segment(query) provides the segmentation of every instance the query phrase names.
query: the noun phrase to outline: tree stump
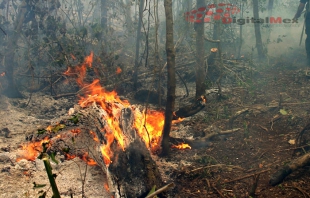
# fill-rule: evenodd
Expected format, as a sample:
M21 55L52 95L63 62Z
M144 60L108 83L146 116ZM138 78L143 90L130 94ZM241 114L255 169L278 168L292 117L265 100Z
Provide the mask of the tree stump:
M98 103L94 102L86 105L86 109L76 105L74 108L74 114L67 118L62 120L58 125L47 128L49 131L31 138L33 142L49 141L48 152L59 152L64 154L68 158L79 157L89 164L100 166L107 177L110 194L116 198L121 197L145 197L155 184L158 188L163 185L160 174L155 163L152 158L149 150L144 142L137 132L134 126L135 113L140 113L138 109L130 105L126 106L120 103L116 103L105 104L110 107L105 110Z

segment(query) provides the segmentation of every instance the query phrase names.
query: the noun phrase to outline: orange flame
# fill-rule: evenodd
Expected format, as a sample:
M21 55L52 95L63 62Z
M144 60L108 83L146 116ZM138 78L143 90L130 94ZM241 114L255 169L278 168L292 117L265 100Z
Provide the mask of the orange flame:
M53 128L53 126L49 125L46 129L46 131L51 132Z
M73 67L68 67L67 71L63 73L68 76L75 76L76 78L77 83L81 86L84 84L83 81L86 75L87 68L93 67L92 66L93 56L93 52L91 52L90 55L85 58L83 63L80 65Z
M117 67L116 72L116 74L120 74L122 71L123 70L119 67Z
M175 148L183 150L186 149L191 149L191 146L187 145L189 144L182 143L178 145L173 145L172 148Z
M92 166L96 166L97 164L94 159L93 159L89 157L87 152L85 153L84 154L81 159L87 163L88 165Z
M75 158L76 156L75 155L71 155L67 153L65 155L67 160L71 160Z
M73 129L70 131L74 134L77 134L81 132L82 131L78 128L77 129Z
M96 132L90 131L90 133L93 137L94 141L98 142L99 144L100 141L96 134L94 133Z
M87 152L86 152L82 155L84 156L78 156L78 157L89 165L92 166L96 166L97 164L94 159L90 158ZM65 155L67 160L71 160L77 157L76 155L71 155L67 153Z
M180 117L176 120L172 120L172 124L176 124L181 122L186 118L182 118ZM174 111L173 113L175 115L176 115Z
M125 143L124 139L123 134L120 128L120 124L118 119L122 110L121 106L126 107L130 107L129 102L125 100L121 100L115 91L109 92L104 89L100 84L98 79L95 79L91 84L87 84L83 83L84 78L86 74L86 68L91 67L93 54L92 52L91 55L87 57L82 65L73 68L69 67L65 74L71 76L72 73L78 73L78 75L73 75L79 85L84 87L88 95L83 97L80 97L79 104L82 107L86 107L94 103L101 106L108 114L106 117L107 125L104 129L105 129L105 133L106 143L100 147L104 160L107 165L111 163L111 158L113 154L110 148L115 139L118 144L124 151L125 147ZM147 147L154 151L160 147L160 143L164 121L164 112L149 111L145 113L142 113L138 111L134 111L135 120L134 123L134 127L137 131L140 136L144 141ZM122 72L120 67L117 67L116 73L118 74ZM95 141L99 141L94 133L90 132L93 136Z
M110 191L109 187L107 183L104 183L104 187L107 192L111 192Z
M36 159L40 152L44 151L43 150L42 144L44 143L48 143L49 142L49 138L47 137L46 136L43 140L26 144L22 146L22 149L18 155L22 157L16 159L17 162L23 159L29 160L30 161L34 161Z
M134 126L140 136L144 141L148 149L149 148L151 144L151 150L153 151L157 150L160 146L160 142L162 134L162 130L164 125L164 114L163 112L153 111L148 111L145 115L145 111L144 113L138 113L136 110L135 115L135 117Z

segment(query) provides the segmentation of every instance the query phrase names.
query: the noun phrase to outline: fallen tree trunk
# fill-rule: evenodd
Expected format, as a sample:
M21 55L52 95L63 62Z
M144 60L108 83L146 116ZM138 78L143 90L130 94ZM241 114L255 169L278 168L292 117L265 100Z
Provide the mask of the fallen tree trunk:
M286 165L280 169L275 173L272 175L270 180L269 183L273 186L277 185L283 182L284 179L293 172L303 167L310 165L310 153L308 153L296 159L290 163Z
M173 119L174 120L178 120L180 118L184 118L189 117L196 114L196 113L200 112L204 108L206 104L206 100L205 96L201 96L201 98L197 99L194 103L187 106L182 107L178 110L174 112Z
M117 103L106 104L114 107L108 108L112 111L102 109L97 103L93 103L85 109L77 105L73 108L75 112L71 118L63 119L60 123L55 126L51 127L44 133L32 138L33 141L48 140L49 144L48 152L60 152L69 158L79 157L90 164L95 164L99 166L107 176L108 185L111 196L116 198L121 197L145 197L155 184L158 188L163 185L160 174L155 163L152 158L150 152L145 143L136 132L134 125L135 113L139 110L132 106L125 107L123 104ZM114 125L109 124L112 122ZM120 132L120 134L115 133Z

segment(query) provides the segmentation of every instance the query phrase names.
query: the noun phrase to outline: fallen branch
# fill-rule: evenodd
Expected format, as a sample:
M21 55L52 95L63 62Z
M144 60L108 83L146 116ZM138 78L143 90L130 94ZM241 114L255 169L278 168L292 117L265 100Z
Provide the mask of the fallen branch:
M221 198L225 198L225 196L214 186L216 185L212 185L213 189L217 191L216 192L220 195Z
M255 173L241 177L228 181L224 181L223 183L229 183L245 179L251 177L252 177L256 175L264 173L270 171L270 169L266 169L268 170L264 170L257 173Z
M210 42L215 43L220 43L220 40L213 40L205 36L204 39Z
M239 116L248 112L249 110L249 108L245 108L245 109L239 111L234 114L229 120L229 128L233 128L233 124L234 120L238 118Z
M183 107L178 110L174 112L173 119L174 120L179 120L177 119L182 118L189 117L197 113L203 109L205 107L206 103L206 98L203 96L200 97L202 98L197 99L194 104L190 104L190 105Z
M236 132L240 130L240 128L236 128L234 129L223 131L210 133L203 138L206 140L213 138L214 136L221 135L225 135L230 134Z
M308 153L296 159L290 163L286 165L280 169L275 173L271 176L269 183L273 186L277 185L283 182L284 179L293 172L303 167L310 165L310 153Z
M210 134L203 138L196 140L183 139L179 138L170 137L170 143L175 144L183 143L188 144L191 148L196 149L209 147L213 145L213 143L209 141L209 140L215 136L220 135L224 135L236 132L237 131L241 129L239 128L234 129L225 131L215 132Z
M285 188L292 188L297 190L301 192L305 198L308 198L306 197L310 198L310 195L305 191L299 187L293 186L285 186Z
M231 168L239 169L240 170L244 170L242 167L238 166L231 165L221 164L217 164L215 165L211 165L198 168L195 169L188 172L189 173L195 172L198 171L209 168L217 167L221 167L223 166Z

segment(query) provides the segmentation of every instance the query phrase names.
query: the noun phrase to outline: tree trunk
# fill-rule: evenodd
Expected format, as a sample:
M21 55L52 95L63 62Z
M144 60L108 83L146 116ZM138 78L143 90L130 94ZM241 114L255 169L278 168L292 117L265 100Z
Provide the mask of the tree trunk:
M162 84L161 79L162 81L162 72L160 64L159 44L158 36L159 22L158 4L158 0L154 0L154 16L155 30L155 34L154 59L154 67L158 74L158 82L157 86L158 96L158 106L161 110L162 106L162 95L161 90Z
M108 28L107 11L108 13L107 4L107 0L101 0L101 28L103 29L102 40L104 44L104 48L107 54L108 47L107 44L107 38Z
M173 24L172 0L165 0L164 3L166 19L166 42L167 64L168 79L167 86L167 100L165 114L165 121L163 130L162 149L162 154L163 156L168 155L170 150L169 141L170 136L169 136L171 128L174 108L175 102L175 91L176 87L175 70L175 51L174 47Z
M204 46L204 18L205 16L204 13L201 19L200 18L201 22L196 24L196 66L195 70L196 74L196 98L198 98L205 95L205 80L206 74L204 65L204 57L205 53ZM197 0L197 9L201 7L205 7L205 1L203 0Z
M238 53L237 57L238 59L241 58L241 51L243 40L243 25L239 25L239 40ZM242 2L241 5L241 18L243 18L244 10L244 2Z
M268 11L268 16L271 17L272 15L272 13L274 5L274 0L269 0L268 3L268 9L267 7ZM266 38L270 39L271 29L271 28L269 25L268 32L268 37Z
M20 6L17 14L16 19L14 22L14 30L9 38L7 49L5 55L5 69L6 73L5 74L8 82L8 86L6 88L3 92L7 97L14 98L18 98L22 97L22 95L19 91L16 85L14 78L14 66L16 63L14 58L15 54L15 51L17 47L17 43L24 19L27 9L27 5L25 1L23 1Z
M220 27L221 23L220 25L220 20L216 20L214 23L213 34L213 40L220 40ZM219 2L220 1L216 0L214 2L216 6L216 10L217 8L217 7L219 3ZM218 46L216 45L218 44L214 43L212 45L213 48L215 48Z
M137 30L136 41L135 61L134 70L133 78L134 84L134 89L136 90L138 86L137 84L138 80L138 76L139 58L139 53L141 32L141 28L142 24L143 16L144 0L140 0L139 7L139 18Z
M133 29L132 24L131 6L131 2L130 0L126 0L125 7L126 11L125 18L127 30L129 35L131 34Z
M265 54L263 48L262 38L260 28L259 8L259 5L258 0L253 0L253 6L254 24L255 32L256 42L256 46L258 54L259 59L261 59L265 58Z

